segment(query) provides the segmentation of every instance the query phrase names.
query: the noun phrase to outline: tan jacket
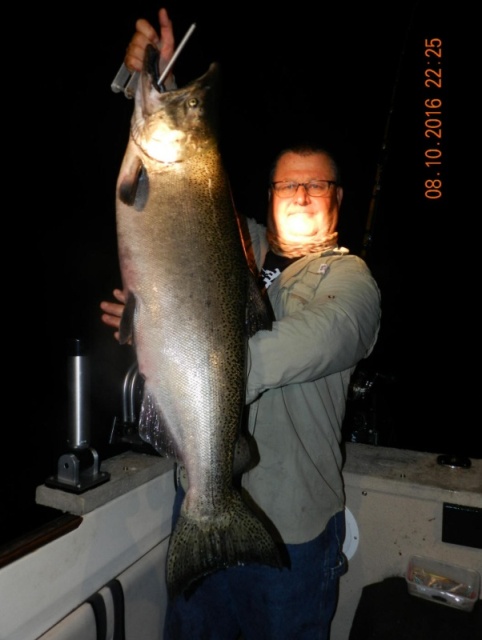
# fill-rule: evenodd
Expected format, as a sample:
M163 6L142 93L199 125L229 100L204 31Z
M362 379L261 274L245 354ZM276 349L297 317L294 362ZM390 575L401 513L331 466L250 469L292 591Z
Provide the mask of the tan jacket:
M249 430L255 439L259 455L259 463L242 477L242 485L256 504L272 522L285 543L302 543L312 539L322 532L331 516L344 508L344 493L342 473L341 431L350 379L358 362L370 354L378 336L381 311L379 289L364 261L343 248L304 257L287 267L267 290L276 318L272 331L260 331L249 340L247 398L250 404ZM267 249L264 226L248 219L253 249L258 266L262 265Z

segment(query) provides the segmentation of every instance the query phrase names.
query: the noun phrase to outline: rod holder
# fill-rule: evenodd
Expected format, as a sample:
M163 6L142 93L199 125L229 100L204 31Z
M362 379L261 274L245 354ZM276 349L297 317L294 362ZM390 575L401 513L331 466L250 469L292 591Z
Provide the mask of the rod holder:
M99 457L96 451L89 445L90 433L90 394L89 361L84 344L78 339L74 339L69 346L67 367L68 383L68 424L67 443L70 451L58 457L57 476L50 476L44 483L48 486L71 492L80 493L110 480L110 474L99 471Z

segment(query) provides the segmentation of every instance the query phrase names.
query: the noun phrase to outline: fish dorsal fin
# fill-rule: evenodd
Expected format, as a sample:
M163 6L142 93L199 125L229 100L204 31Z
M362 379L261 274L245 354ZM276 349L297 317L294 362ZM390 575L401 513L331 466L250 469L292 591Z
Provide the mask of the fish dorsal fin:
M250 270L253 274L256 280L259 275L258 267L257 267L253 249L252 246L252 241L246 219L244 216L240 216L236 211L236 218L241 239L248 266Z

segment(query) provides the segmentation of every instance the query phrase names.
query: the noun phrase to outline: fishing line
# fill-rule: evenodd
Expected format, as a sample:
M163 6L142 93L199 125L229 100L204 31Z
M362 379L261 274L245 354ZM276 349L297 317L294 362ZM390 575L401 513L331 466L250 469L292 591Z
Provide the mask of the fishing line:
M362 243L361 256L366 260L369 249L372 247L373 239L373 231L376 215L378 211L379 199L381 189L383 173L389 154L389 146L391 131L392 116L395 109L395 105L398 92L398 88L402 72L405 55L410 36L413 29L415 14L421 0L416 0L414 4L406 32L400 55L396 74L391 96L390 103L383 136L381 150L376 169L375 179Z

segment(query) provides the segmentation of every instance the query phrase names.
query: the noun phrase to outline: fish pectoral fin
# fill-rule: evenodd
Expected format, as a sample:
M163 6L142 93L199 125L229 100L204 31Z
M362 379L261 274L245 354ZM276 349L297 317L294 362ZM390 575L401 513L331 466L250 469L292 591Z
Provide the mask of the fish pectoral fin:
M128 168L123 174L119 185L118 194L119 200L127 206L134 207L136 211L142 211L146 204L149 192L149 183L148 174L143 164L139 158L135 158Z
M121 317L119 329L119 340L120 344L133 343L134 331L133 333L134 321L134 317L136 305L136 300L133 293L129 292L127 296L127 300Z
M271 330L274 319L274 313L266 291L262 291L258 285L254 274L250 270L248 280L248 293L247 298L246 321L247 334L249 338L261 329L267 330Z

